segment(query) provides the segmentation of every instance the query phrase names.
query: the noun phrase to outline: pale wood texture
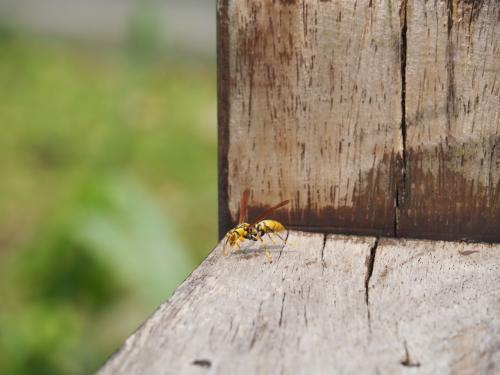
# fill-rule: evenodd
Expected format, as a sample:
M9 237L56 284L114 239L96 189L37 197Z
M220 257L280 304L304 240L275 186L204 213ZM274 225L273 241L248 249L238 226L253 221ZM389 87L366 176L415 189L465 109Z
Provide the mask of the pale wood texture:
M225 231L237 219L239 201L243 190L249 188L252 192L249 212L260 212L264 206L271 206L284 199L294 199L287 215L279 218L292 226L335 228L342 231L391 234L394 226L394 201L396 156L402 152L402 141L399 128L401 119L400 32L399 6L397 2L374 0L353 1L349 0L323 1L219 0L220 49L220 78L225 88L220 109L224 114L221 118L222 135L228 139L221 139L221 187L228 192L222 196L222 216L229 216L222 225Z
M406 196L400 203L401 211L398 231L401 236L414 235L428 237L500 240L500 105L500 2L495 0L475 1L431 1L409 0L407 12L406 106L406 145L407 167Z
M251 189L250 216L284 199L293 199L292 205L276 217L291 227L318 231L445 239L500 240L500 117L498 109L500 105L500 2L496 0L469 1L371 0L218 0L219 45L220 236L234 224L238 214L238 202L244 189Z
M100 374L349 374L357 373L491 374L500 372L500 245L385 239L289 232L289 245L273 247L273 263L267 262L262 249L253 244L245 251L223 257L220 244L177 290L169 301L162 305L125 343L100 371Z

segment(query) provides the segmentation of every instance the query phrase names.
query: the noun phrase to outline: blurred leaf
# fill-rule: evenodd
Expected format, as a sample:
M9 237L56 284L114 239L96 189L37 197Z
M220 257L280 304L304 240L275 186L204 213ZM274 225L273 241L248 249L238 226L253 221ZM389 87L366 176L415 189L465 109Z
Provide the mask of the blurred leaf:
M191 268L189 258L186 251L176 237L172 223L140 185L129 178L117 178L106 184L101 185L103 194L112 209L101 210L88 202L82 208L84 219L77 231L77 236L94 250L95 256L109 264L113 264L115 272L119 274L121 279L138 288L142 288L139 292L141 296L146 296L156 303L163 301L189 272Z

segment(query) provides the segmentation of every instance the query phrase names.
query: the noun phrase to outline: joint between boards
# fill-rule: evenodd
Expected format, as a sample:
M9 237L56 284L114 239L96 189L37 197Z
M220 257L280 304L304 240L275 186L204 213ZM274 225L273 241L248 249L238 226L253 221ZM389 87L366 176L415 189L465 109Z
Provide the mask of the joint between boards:
M407 52L407 0L402 0L400 10L400 65L401 87L401 114L400 129L402 150L400 155L396 164L397 175L394 200L395 202L393 229L393 236L398 238L399 232L399 221L400 211L405 201L407 189L407 161L408 157L406 148L407 140L406 107L406 74Z
M371 335L371 321L370 304L369 285L371 277L372 277L375 260L377 248L378 247L379 237L376 237L373 245L370 250L370 253L365 262L366 266L365 283L365 300L367 311L367 317L369 332Z

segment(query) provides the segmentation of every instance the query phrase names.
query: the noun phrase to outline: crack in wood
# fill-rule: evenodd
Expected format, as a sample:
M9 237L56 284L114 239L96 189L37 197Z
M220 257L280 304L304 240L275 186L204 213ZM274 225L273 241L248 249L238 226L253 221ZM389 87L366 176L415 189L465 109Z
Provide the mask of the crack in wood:
M304 320L306 328L308 327L307 309L307 307L305 304L304 307L303 312Z
M447 0L447 30L448 38L446 46L447 62L446 60L447 76L447 91L446 114L448 131L450 131L452 124L452 119L455 115L455 99L456 95L455 90L455 71L454 52L452 36L453 37L452 31L453 27L453 12L454 14L453 0ZM448 146L448 137L446 137L445 141Z
M327 236L329 236L325 233L323 236L323 242L321 252L321 260L322 270L322 274L324 274L326 266L326 262L324 259L324 252L327 240Z
M406 367L420 367L420 364L421 363L412 361L412 360L409 353L407 343L405 339L404 342L405 357L401 362L400 360L401 365L405 366Z
M262 309L264 301L260 301L259 307L256 318L253 323L255 327L253 335L249 346L249 350L251 350L254 346L257 341L257 339L259 336L259 334L267 324L261 325L257 325L259 317L262 315Z
M407 173L407 150L406 97L406 72L407 50L407 0L403 0L401 3L400 14L400 63L401 87L401 117L400 128L402 149L401 162L397 162L396 172L399 176L396 181L395 196L395 204L393 230L394 237L398 237L399 233L399 224L400 210L404 203L406 197Z
M238 333L239 333L239 323L236 327L235 331L230 341L233 342L234 342L236 338Z
M286 296L286 292L284 292L283 295L281 307L279 323L279 327L283 326L282 325L283 318L284 304Z
M367 317L369 332L371 335L371 319L369 293L369 283L373 273L374 264L375 260L377 245L378 247L379 237L376 237L375 241L373 245L370 250L370 253L365 262L367 268L365 278L365 300L367 311Z

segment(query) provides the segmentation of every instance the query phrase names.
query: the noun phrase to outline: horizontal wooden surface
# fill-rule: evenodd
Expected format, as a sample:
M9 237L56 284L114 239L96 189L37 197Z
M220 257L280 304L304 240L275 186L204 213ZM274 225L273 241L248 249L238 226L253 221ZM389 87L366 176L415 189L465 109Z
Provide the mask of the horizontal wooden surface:
M416 0L218 0L219 151L220 237L236 222L241 191L251 189L250 215L256 215L264 209L285 199L292 199L292 204L276 215L279 220L296 229L355 234L500 242L500 78L500 1Z
M361 237L289 232L289 245L272 247L273 263L267 262L262 249L252 244L244 251L223 257L220 244L176 291L125 343L100 370L100 374L351 374L355 373L380 374L477 374L500 373L500 245Z

